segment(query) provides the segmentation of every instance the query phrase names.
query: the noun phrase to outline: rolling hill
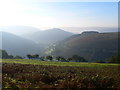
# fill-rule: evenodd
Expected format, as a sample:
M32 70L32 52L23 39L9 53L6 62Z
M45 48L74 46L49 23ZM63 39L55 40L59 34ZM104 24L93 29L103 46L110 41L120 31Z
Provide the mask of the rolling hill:
M53 43L55 43L65 39L66 38L67 38L73 35L73 33L67 32L61 29L55 28L51 29L49 29L44 31L40 31L30 34L24 35L25 38L32 40L37 43L40 44L44 45L42 46L47 46Z
M53 55L58 56L70 57L75 54L82 56L89 61L104 60L108 59L111 56L118 52L118 35L117 31L116 33L94 33L92 34L88 32L86 34L84 33L76 35L71 36L71 37L64 40L47 49L45 53Z
M16 55L25 56L27 54L36 54L36 53L40 54L42 51L42 47L33 42L34 41L28 40L26 39L15 35L7 32L0 32L1 33L3 34L0 34L1 36L0 37L2 37L2 40L1 38L0 42L2 42L2 44L0 44L1 49L6 50L9 54Z

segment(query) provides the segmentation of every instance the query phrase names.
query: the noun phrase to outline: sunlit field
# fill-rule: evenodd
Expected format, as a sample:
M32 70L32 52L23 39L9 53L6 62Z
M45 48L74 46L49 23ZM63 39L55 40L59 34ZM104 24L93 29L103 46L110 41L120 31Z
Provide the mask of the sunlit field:
M95 67L99 66L97 67L106 66L120 66L120 64L116 64L104 63L88 63L84 62L86 63L82 62L62 62L48 61L35 60L29 59L2 59L2 62L5 63L15 63L26 64L39 65L47 65L60 66L73 66L86 67Z
M69 88L67 89L72 88L103 88L101 89L108 88L115 88L119 89L120 87L120 74L119 72L120 64L113 64L103 63L105 64L99 63L89 63L71 62L59 62L41 61L37 60L21 59L3 59L2 62L2 84L3 88L16 88L14 89L21 88Z

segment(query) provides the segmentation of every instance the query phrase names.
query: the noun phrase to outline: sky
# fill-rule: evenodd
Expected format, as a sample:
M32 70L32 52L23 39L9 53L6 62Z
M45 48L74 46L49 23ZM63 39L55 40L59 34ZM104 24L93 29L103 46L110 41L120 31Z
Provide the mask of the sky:
M3 26L13 26L17 25L24 26L30 26L42 29L51 28L70 27L117 27L118 25L118 3L116 2L39 2L39 0L1 0L0 3L0 27Z

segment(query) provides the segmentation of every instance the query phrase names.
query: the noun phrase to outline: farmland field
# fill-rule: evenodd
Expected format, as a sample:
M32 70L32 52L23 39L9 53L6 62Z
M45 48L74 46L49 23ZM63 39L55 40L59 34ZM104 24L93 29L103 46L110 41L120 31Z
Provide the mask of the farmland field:
M2 84L3 88L44 88L69 88L67 89L74 88L93 88L95 89L100 88L104 89L105 88L115 88L119 89L120 87L120 74L119 70L120 68L120 64L116 64L98 63L88 63L70 62L57 62L41 61L37 60L21 59L3 59L2 62Z

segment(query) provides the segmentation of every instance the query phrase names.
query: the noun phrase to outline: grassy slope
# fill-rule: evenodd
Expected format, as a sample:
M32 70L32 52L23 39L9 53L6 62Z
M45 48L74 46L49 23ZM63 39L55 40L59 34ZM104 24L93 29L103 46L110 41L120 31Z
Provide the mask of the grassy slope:
M75 54L79 55L83 57L87 60L89 61L104 60L104 61L115 54L116 53L118 49L117 50L118 37L118 33L98 33L100 34L88 35L79 35L72 37L69 38L63 41L62 41L53 48L55 48L51 53L51 54L59 56L70 57Z
M27 64L40 65L47 65L60 66L74 66L87 67L94 67L107 66L114 66L119 65L120 67L120 64L115 64L101 63L90 63L76 62L54 62L50 61L52 62L48 61L42 61L38 60L24 59L2 59L2 63L14 63ZM0 59L0 61L1 61L1 60Z

